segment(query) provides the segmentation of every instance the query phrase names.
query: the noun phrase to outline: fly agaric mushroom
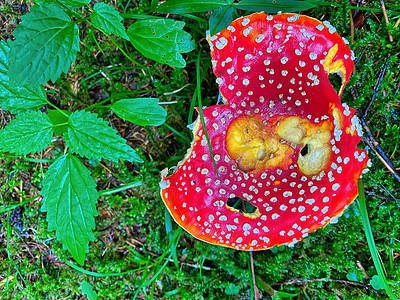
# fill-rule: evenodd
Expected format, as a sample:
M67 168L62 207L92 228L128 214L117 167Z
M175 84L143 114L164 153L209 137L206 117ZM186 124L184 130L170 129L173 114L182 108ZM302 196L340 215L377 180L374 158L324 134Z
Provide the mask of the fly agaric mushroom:
M354 114L355 110L340 102L341 95L353 69L352 53L344 41L330 24L305 16L293 14L267 15L261 12L235 20L228 28L209 38L213 67L225 104L213 106L203 110L205 123L214 157L210 153L202 122L198 118L194 126L194 139L190 149L173 174L167 177L167 169L162 172L161 196L175 221L193 236L205 242L243 250L261 250L283 244L292 244L302 239L309 233L334 221L358 195L357 182L368 161L367 152L356 148L361 136L358 119ZM332 73L338 73L342 79L342 86L337 94L327 76ZM234 205L239 200L249 202L256 208L252 211L241 210Z

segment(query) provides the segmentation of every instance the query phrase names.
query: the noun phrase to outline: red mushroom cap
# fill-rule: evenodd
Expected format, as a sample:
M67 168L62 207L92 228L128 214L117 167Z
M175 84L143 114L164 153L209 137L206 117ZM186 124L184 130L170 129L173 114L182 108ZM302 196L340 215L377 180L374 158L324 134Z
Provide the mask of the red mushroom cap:
M330 24L305 16L293 14L267 15L263 13L257 13L237 19L225 30L209 38L213 66L221 92L227 104L213 106L203 110L206 128L209 136L219 177L215 171L204 131L200 119L195 124L192 146L173 174L167 177L167 170L162 171L161 196L176 222L195 237L203 241L242 250L262 250L278 245L295 243L313 231L335 220L358 195L357 182L368 161L366 151L355 148L360 140L360 127L354 109L340 103L340 97L353 69L352 53L344 41ZM254 212L244 212L228 204L234 199L244 199L257 208ZM330 73L338 73L342 78L342 86L337 94L327 78Z

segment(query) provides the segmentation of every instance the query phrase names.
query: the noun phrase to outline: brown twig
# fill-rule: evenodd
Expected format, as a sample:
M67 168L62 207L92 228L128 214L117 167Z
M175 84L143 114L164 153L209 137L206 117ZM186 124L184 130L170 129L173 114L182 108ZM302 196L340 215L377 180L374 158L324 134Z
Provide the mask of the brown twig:
M382 205L384 203L389 200L392 200L392 198L387 197L379 195L373 192L368 192L370 191L365 190L365 194L378 198L382 200L384 200L384 202L381 202L383 203L379 205ZM394 198L395 201L398 201L399 199Z
M395 95L397 95L398 91L399 93L400 87L400 79L397 85L396 90L394 94Z
M354 67L356 67L363 56L368 47L368 46L369 45L365 46L361 53L358 55L357 56L356 60L354 62Z
M250 258L250 262L252 277L253 286L254 294L254 300L258 300L259 299L257 286L256 283L255 273L254 269L253 252L251 249L249 252Z
M365 119L373 102L375 99L378 92L380 88L387 69L391 54L388 54L386 61L382 70L380 74L372 96L368 106L363 115L360 119L363 127L367 134L368 138L364 137L363 136L363 140L372 150L396 179L400 182L400 175L397 173L396 168L393 164L390 159L382 149L379 144L376 140L368 126Z
M369 275L368 275L360 261L357 261L356 265L357 263L357 265L364 275L365 280L369 281L370 279Z
M383 14L384 14L384 16L386 24L389 24L389 21L387 13L384 2L384 0L380 0L381 5ZM393 42L393 37L390 33L389 31L388 35L389 33L389 38L390 42Z
M350 43L353 44L354 42L354 22L352 14L352 12L353 11L349 10L350 26L351 39Z
M388 157L382 149L379 144L375 139L366 123L364 119L361 119L362 125L366 132L367 133L368 139L364 137L362 138L364 142L368 145L381 161L397 180L400 182L400 175L397 173L396 168Z

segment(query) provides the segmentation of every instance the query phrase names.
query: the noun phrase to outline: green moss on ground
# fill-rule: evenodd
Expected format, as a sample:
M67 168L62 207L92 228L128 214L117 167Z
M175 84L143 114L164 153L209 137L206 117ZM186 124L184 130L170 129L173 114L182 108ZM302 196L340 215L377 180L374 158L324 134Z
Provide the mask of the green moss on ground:
M182 234L176 247L176 253L155 280L144 289L137 291L139 285L152 277L166 260L157 261L162 254L170 251L168 245L171 234L178 228L166 218L164 205L159 195L159 172L165 168L173 166L184 156L189 143L164 126L144 128L125 122L105 110L94 110L108 120L133 147L140 149L144 164L134 165L127 163L113 164L103 161L89 161L85 164L90 168L100 190L116 187L127 182L142 180L142 186L116 194L101 197L97 206L99 215L96 219L96 240L90 244L84 270L104 274L138 270L125 275L100 277L91 276L75 270L63 262L73 260L47 228L46 215L40 211L41 201L39 194L42 179L48 164L6 157L0 159L0 191L3 208L32 199L22 206L0 214L0 288L2 299L84 299L80 288L83 281L89 282L101 299L131 299L136 295L141 299L249 299L251 284L248 253L205 244L196 240L186 233ZM383 299L387 297L383 290L373 290L369 278L376 274L366 240L357 204L353 203L336 224L332 224L311 234L292 248L282 247L254 253L254 261L258 287L263 299L271 299L268 288L294 295L291 299ZM90 27L81 24L81 51L69 74L48 87L56 91L48 97L63 109L80 109L121 93L132 96L157 97L165 102L178 101L167 106L170 116L167 123L177 131L190 138L187 122L187 116L195 86L195 61L199 50L204 63L210 59L208 45L199 31L205 33L207 24L185 17L187 29L197 42L197 49L187 55L188 66L184 69L174 69L143 58L129 45L124 46L146 69L131 68L130 64L107 38L94 32L101 49L96 46ZM355 108L362 114L368 105L387 56L391 55L385 76L367 118L369 128L396 167L400 165L400 152L399 51L400 31L393 26L399 17L400 8L396 1L385 1L391 25L384 24L383 14L360 10L354 20L359 21L354 31L354 41L350 46L358 58L355 72L346 88L342 100ZM366 190L368 211L377 247L386 271L389 284L396 294L400 295L400 243L398 238L400 222L400 185L386 169L374 154L369 150L373 165L363 179ZM347 3L336 8L322 7L306 12L310 16L330 21L341 35L351 40L349 9ZM0 32L2 38L9 38L21 12L13 10L14 1L1 1L0 18L4 25ZM211 69L203 69L206 73L202 93L206 106L217 103L218 90ZM28 157L38 159L53 159L63 151L65 146L62 140L55 140L47 152ZM148 1L133 1L128 6L132 12L144 12L148 7ZM2 126L9 122L10 116L4 111L0 113ZM380 8L379 1L366 1L365 7ZM121 9L129 1L117 1ZM394 42L389 41L388 30L392 34ZM108 70L109 65L121 67ZM361 142L360 148L369 148Z

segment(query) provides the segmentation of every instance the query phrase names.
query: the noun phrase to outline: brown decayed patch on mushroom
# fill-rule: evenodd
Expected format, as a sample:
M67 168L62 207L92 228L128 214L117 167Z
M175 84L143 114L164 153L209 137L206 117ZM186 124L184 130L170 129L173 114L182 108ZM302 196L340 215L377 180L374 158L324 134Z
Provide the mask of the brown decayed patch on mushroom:
M357 181L367 163L368 158L365 151L355 148L360 140L359 124L354 109L340 103L340 97L353 69L352 53L331 25L308 17L293 14L269 15L257 13L236 20L226 29L212 37L208 37L211 49L213 67L221 93L228 102L224 105L213 106L203 110L207 130L212 147L219 178L215 171L205 135L199 118L194 128L194 141L186 156L172 175L167 176L167 169L162 173L161 196L175 221L195 237L206 242L243 250L263 250L277 245L295 243L317 229L336 219L357 196ZM229 198L246 200L256 207L255 212L243 212L228 205ZM335 72L343 78L342 87L337 95L327 76Z

